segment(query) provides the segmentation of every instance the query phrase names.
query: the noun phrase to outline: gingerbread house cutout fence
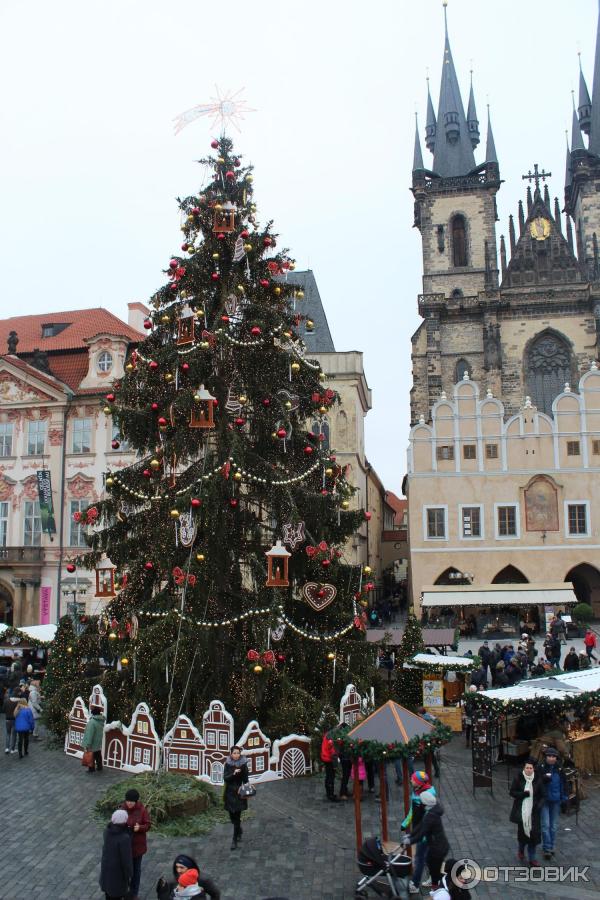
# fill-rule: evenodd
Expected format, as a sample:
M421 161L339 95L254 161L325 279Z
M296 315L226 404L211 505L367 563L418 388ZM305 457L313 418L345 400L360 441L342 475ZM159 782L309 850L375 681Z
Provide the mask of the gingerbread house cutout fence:
M348 684L340 701L340 711L339 720L340 724L347 724L352 726L356 723L363 713L363 700L353 684Z
M254 719L250 722L237 741L234 740L234 720L221 701L215 700L210 703L202 718L201 730L185 715L180 715L162 741L158 736L150 710L146 704L141 703L136 707L129 727L118 721L105 724L102 751L104 766L134 773L159 770L161 761L166 770L190 775L213 784L223 784L224 764L234 743L241 747L243 754L248 760L249 776L252 781L259 782L301 776L311 772L310 749L310 738L302 735L292 734L271 742ZM90 713L82 698L77 697L69 714L69 725L65 741L65 754L81 758L83 737ZM106 716L107 702L100 685L95 685L89 700L90 707L101 707ZM352 716L356 699L348 686L345 696Z

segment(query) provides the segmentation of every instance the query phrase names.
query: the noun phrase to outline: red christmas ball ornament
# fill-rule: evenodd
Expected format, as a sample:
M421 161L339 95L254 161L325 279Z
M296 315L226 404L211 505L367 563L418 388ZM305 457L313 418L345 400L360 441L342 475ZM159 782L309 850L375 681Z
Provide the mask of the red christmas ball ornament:
M323 496L327 496L328 494L329 493L327 489L323 489L322 488L321 493Z
M158 418L158 424L160 428L165 427L167 426L167 422L166 418L162 416Z
M261 328L258 326L253 326L251 329L251 334L254 336L259 336L261 333Z
M230 319L228 315L225 314L221 316L221 321L225 323L225 324L229 323Z
M239 167L241 164L240 160L237 158L235 158L233 164L235 165L233 166Z
M268 407L270 404L270 398L266 397L267 398L263 398L262 402L263 406Z
M370 521L372 517L372 513L369 511L365 511L364 516L364 517L366 521Z
M269 286L269 281L266 279L261 279L259 283L260 283L260 286L264 288L268 288Z
M219 279L219 275L217 272L213 272L211 275L211 280L216 281L220 280Z
M231 498L229 502L229 503L232 508L236 508L238 505L238 499L236 498Z
M118 624L117 620L113 617L111 620L111 621L110 625L113 630L117 628Z
M68 563L66 566L66 569L68 573L72 573L76 571L76 565L72 563Z
M115 398L115 394L114 393L110 393L106 395L106 400L109 402L114 402Z
M150 319L145 319L143 325L143 327L147 330L151 329L152 327L152 323Z
M247 657L248 661L252 662L256 662L260 657L260 655L256 650L252 649L251 649L247 651Z
M218 233L217 236L217 240L222 241L225 239L225 234L223 233Z
M323 568L327 568L330 566L331 562L331 560L326 558L321 561L321 564Z
M308 446L305 446L304 451L305 455L311 455L314 451L313 447L309 446L311 445L306 445Z
M282 427L277 430L277 434L278 438L283 439L287 438L287 433L286 429Z
M195 497L190 500L192 508L196 508L195 509L200 507L202 503L201 499Z
M235 173L230 170L226 172L225 176L227 180L232 181L235 179Z
M188 371L190 367L188 363L186 362L184 362L181 367L182 371L186 372Z
M169 264L169 268L175 271L178 267L178 261L175 259L171 259Z
M186 252L190 246L187 242L185 244L184 242L181 246L182 251Z
M120 442L116 439L115 439L111 441L111 447L116 450L117 449L120 447Z
M155 402L154 401L151 405L151 410L153 411L157 411L159 408L159 404Z
M151 561L147 561L144 565L144 568L148 571L152 571L154 568L154 566L152 562Z
M159 366L158 362L157 362L153 360L149 362L149 368L152 370L157 370Z
M249 233L247 229L244 229L240 234L240 235L243 239L247 239L249 237Z
M266 236L263 240L263 244L266 248L267 247L271 246L273 242L271 238L268 236Z
M200 210L199 207L195 206L191 209L191 213L194 215L198 215L200 214Z
M286 661L286 657L284 653L278 652L275 656L276 662L281 664L285 662Z
M235 422L236 425L238 426L242 426L244 425L246 420L244 418L240 417L236 417Z
M211 148L216 149L219 147L219 142L215 139L213 139L210 144Z
M152 474L151 470L147 469L145 469L142 474L143 474L144 477L149 478L153 475Z

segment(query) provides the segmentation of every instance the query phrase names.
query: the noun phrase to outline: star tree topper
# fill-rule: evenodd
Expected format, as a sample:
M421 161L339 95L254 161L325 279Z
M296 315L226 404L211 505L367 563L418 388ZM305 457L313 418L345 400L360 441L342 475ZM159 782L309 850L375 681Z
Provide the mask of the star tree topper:
M174 129L176 135L190 123L203 116L211 117L211 127L214 128L219 122L222 135L225 134L227 126L230 122L237 130L241 131L238 122L243 121L246 113L256 111L247 105L246 101L239 96L243 92L244 87L233 93L229 91L221 92L218 86L215 86L216 96L211 97L209 103L198 105L178 115L174 120Z

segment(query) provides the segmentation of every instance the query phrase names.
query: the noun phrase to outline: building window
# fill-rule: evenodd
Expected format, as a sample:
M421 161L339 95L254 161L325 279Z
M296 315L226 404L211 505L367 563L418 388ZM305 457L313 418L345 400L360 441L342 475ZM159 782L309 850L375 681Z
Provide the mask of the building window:
M169 753L168 759L169 761L169 768L172 769L177 769L178 763L178 754L176 753Z
M0 457L8 457L12 455L13 431L13 424L8 422L0 423Z
M567 503L567 532L569 536L580 536L588 534L588 502L580 502L578 503Z
M121 447L117 448L123 451L128 451L130 448L129 441L121 436L120 429L119 425L113 424L112 432L112 436L111 440L113 441L118 440Z
M189 757L189 766L190 770L198 771L199 766L199 762L198 757L195 753L191 753Z
M43 455L45 446L46 424L44 420L37 419L29 421L28 430L27 455L32 456Z
M92 418L76 418L73 420L72 453L88 453L91 449Z
M220 732L219 737L219 747L224 748L228 748L229 746L228 734L225 732Z
M526 390L531 399L532 403L538 410L550 415L552 414L552 404L557 395L563 392L565 384L572 381L571 351L566 341L560 336L549 331L545 331L536 337L527 348L525 360Z
M452 220L451 227L452 241L453 263L454 267L463 267L468 265L467 253L466 230L466 221L464 215L455 215Z
M253 762L252 758L248 758L247 763L248 774L252 774L252 768L253 770L252 763Z
M188 755L186 754L179 754L179 768L187 770L189 768L188 759Z
M482 536L481 521L481 507L477 506L468 507L464 505L461 509L462 535L463 538L478 538Z
M600 440L596 439L595 439L593 440L592 441L592 451L593 455L600 455Z
M205 736L206 746L210 748L216 748L217 745L216 740L216 732L213 730L207 730Z
M467 360L461 359L456 363L455 372L455 381L459 382L463 380L466 374L468 378L471 372L471 367Z
M497 511L497 536L502 537L518 537L517 520L517 507L513 505L500 505L496 507Z
M265 765L265 761L263 756L258 756L255 761L256 763L256 767L255 765L256 772L260 772L264 771Z
M8 529L8 516L9 506L8 502L0 502L0 547L7 547Z
M487 459L498 459L498 444L486 444L485 449Z
M463 458L466 460L474 460L477 458L476 449L476 445L472 444L465 444L463 447Z
M148 765L150 765L151 757L150 749L146 748L143 751L143 764Z
M84 530L81 524L75 521L73 517L75 512L81 512L87 508L89 504L86 500L79 499L70 501L70 524L69 547L83 547L87 546Z
M576 440L567 441L567 456L580 456L580 442Z
M24 546L41 546L41 519L39 501L25 501L24 506Z
M425 508L426 522L426 535L427 539L446 539L446 507L431 507Z
M112 368L113 364L113 359L111 354L106 351L102 351L99 355L97 359L97 370L103 373L109 372Z
M454 460L454 445L442 445L436 447L436 456L437 460Z

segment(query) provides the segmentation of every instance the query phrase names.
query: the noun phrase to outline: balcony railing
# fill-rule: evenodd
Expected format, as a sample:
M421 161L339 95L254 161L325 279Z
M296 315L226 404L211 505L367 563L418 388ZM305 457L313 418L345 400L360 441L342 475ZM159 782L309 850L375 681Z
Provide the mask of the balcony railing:
M0 564L29 563L35 563L42 562L43 556L43 548L35 546L28 547L0 547Z

